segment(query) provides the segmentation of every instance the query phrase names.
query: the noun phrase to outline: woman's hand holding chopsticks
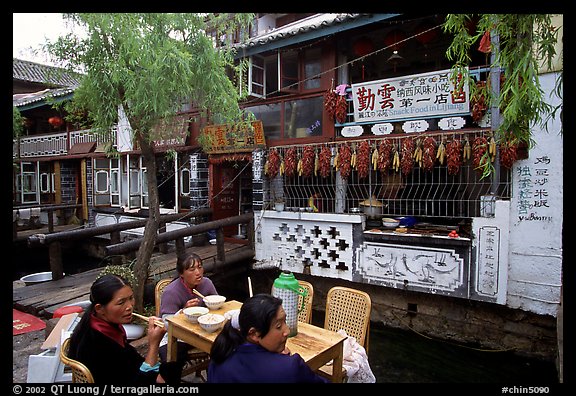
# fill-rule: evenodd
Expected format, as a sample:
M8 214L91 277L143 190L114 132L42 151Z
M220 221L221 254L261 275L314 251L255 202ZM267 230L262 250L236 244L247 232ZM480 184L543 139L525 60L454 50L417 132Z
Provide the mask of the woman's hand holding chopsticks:
M132 315L140 319L148 322L151 317L154 321L154 323L156 326L164 328L165 326L164 322L159 318L155 317L156 316L147 317L143 315L137 314L139 313L132 312Z

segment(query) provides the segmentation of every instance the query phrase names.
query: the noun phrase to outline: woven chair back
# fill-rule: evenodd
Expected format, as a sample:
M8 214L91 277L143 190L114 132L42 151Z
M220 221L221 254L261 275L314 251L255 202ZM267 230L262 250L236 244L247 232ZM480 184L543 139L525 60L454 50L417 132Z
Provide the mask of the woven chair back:
M306 281L298 280L300 286L307 290L307 294L305 297L301 295L298 296L298 307L302 307L302 300L304 300L304 307L298 314L298 321L306 323L311 323L312 315L312 306L314 293L314 289L312 284Z
M67 338L63 343L60 350L60 359L62 363L70 367L72 372L72 383L94 383L93 377L89 369L85 365L78 361L70 358L67 356L68 354L70 338Z
M155 287L155 307L156 313L154 314L158 317L160 317L161 296L164 291L165 287L173 280L171 279L162 279L157 282L157 283Z
M371 298L366 292L346 287L337 286L330 289L327 296L324 328L334 331L342 329L350 336L356 338L356 341L365 348L368 353L371 306Z

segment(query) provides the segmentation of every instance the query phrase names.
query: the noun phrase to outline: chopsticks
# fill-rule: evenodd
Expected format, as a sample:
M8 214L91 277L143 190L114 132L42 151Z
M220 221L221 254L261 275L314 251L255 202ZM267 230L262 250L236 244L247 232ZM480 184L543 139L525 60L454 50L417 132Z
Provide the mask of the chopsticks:
M253 297L253 293L251 279L248 275L248 283L249 293L249 297Z
M203 299L206 297L203 295L195 289L192 289L192 292Z
M148 321L149 318L147 317L134 312L132 312L132 315L142 320L147 321ZM161 327L165 327L165 325L163 321L159 320L155 320L154 323L156 326Z

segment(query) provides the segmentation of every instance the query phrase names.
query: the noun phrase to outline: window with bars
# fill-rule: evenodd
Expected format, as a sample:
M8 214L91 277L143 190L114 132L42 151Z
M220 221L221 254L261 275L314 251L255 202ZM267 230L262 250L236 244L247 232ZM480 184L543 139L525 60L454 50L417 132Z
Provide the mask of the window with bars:
M317 156L322 147L327 146L331 149L330 173L324 178L317 172L307 177L296 172L291 177L280 173L266 186L265 195L269 208L274 207L275 198L283 197L286 210L304 210L313 202L320 212L331 213L349 213L360 207L360 202L373 197L383 204L382 214L392 216L411 216L439 218L462 218L477 217L481 215L483 201L482 196L493 195L500 198L511 198L511 170L503 166L491 177L482 178L481 170L475 169L473 162L474 152L469 160L461 160L456 173L453 168L449 173L446 159L442 165L437 158L431 170L425 170L417 163L413 163L411 171L406 173L389 168L383 172L370 166L370 171L362 178L357 169L352 169L345 180L333 166L336 153L341 145L346 144L352 146L357 145L361 141L348 141L311 145L275 147L284 161L289 147L295 147L298 161L302 158L306 146L312 146ZM421 134L408 134L390 135L384 139L389 139L400 151L403 139L417 139L432 135L438 144L442 141L446 144L455 139L460 140L463 146L466 138L471 145L476 137L488 136L489 130L473 130L471 131L429 132ZM368 139L371 148L377 147L381 139Z

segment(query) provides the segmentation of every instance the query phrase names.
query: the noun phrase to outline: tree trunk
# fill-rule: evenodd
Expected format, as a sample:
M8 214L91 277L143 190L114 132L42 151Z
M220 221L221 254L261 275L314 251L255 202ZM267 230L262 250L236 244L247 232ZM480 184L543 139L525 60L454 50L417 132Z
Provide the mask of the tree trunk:
M149 211L149 218L144 233L143 241L138 250L136 260L133 271L138 283L134 291L135 299L135 310L138 312L143 312L144 289L148 277L150 260L155 247L156 239L160 221L160 214L158 196L158 189L156 175L156 161L152 142L148 142L146 138L143 138L142 133L137 133L136 135L143 157L143 163L146 168L146 177L148 185Z

